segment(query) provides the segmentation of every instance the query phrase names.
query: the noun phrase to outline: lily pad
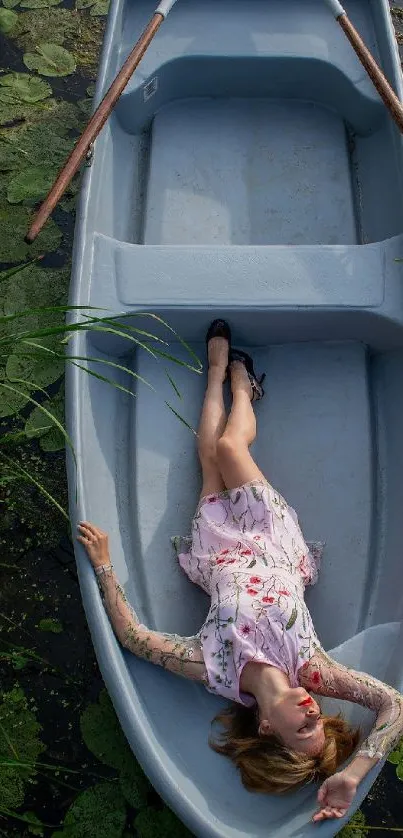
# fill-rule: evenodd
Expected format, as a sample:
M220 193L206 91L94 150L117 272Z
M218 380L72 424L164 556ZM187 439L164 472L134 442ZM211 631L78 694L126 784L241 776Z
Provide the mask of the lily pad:
M123 794L127 802L135 809L140 809L147 805L148 799L148 795L151 789L150 783L134 757L132 757L125 768L121 771L120 778L120 786Z
M18 21L18 14L9 9L5 8L0 8L0 32L7 35L14 29Z
M68 75L74 72L76 68L76 62L74 57L70 52L60 45L53 43L41 43L36 48L36 53L25 53L23 57L24 64L30 69L36 70L42 75L51 77L64 76Z
M45 451L56 451L65 449L65 439L62 434L51 420L36 406L25 423L25 432L28 438L40 438L40 447ZM57 394L51 399L43 404L49 412L60 422L64 425L64 386L62 385Z
M52 92L51 86L45 81L35 76L32 76L26 73L15 72L0 76L0 87L8 89L16 99L29 103L35 103L51 96Z
M21 0L20 4L21 8L35 9L44 8L55 6L62 2L62 0Z
M6 379L5 373L3 369L0 369L0 419L8 416L12 416L17 414L25 407L28 402L28 399L22 395L13 391L2 387L1 382L10 383Z
M126 820L126 808L125 801L119 787L110 782L103 782L78 795L66 814L63 826L63 831L56 831L51 838L121 838Z
M17 263L39 254L56 250L60 243L62 237L62 233L53 220L49 220L41 233L32 245L28 246L24 241L31 216L30 210L24 206L11 205L7 202L0 202L0 262L9 263Z
M45 632L53 633L55 634L59 634L63 632L63 626L61 622L56 618L48 617L49 618L44 618L40 620L38 627L40 631Z
M8 692L4 692L0 702L0 728L3 734L0 740L0 773L2 796L2 807L12 809L18 808L23 802L26 784L36 776L35 763L39 755L46 749L39 737L41 727L37 721L35 715L29 708L27 699L22 689L15 688ZM6 760L15 760L17 753L19 763L16 767L4 764Z
M162 809L155 809L150 807L141 810L135 819L134 824L137 832L138 838L154 838L161 835L165 838L193 838L192 834L170 809L166 807Z
M20 0L2 0L2 5L6 8L7 8L11 9L15 7L19 4Z
M37 200L46 196L52 185L56 177L58 172L57 168L50 167L48 166L32 166L17 173L10 181L7 192L7 199L11 204L19 203L24 200Z
M90 8L90 14L93 16L100 16L108 14L110 4L110 0L76 0L76 9L83 9Z
M109 766L119 770L126 766L128 761L132 756L131 752L121 728L110 699L107 693L104 689L100 694L98 703L88 705L80 717L81 734L88 749L102 762Z

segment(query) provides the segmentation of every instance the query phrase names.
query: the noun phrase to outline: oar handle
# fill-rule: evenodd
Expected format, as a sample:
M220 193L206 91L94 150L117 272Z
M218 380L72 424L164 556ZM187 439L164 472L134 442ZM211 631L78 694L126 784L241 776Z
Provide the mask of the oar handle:
M64 193L86 155L91 145L101 130L120 96L133 74L157 31L169 12L176 0L162 0L149 23L123 65L120 71L92 116L87 126L66 161L50 191L34 217L25 239L29 245L33 242L41 230Z
M351 22L339 0L326 0L327 4L337 20L365 69L399 129L403 134L403 106L401 102L369 50L366 46L360 35Z

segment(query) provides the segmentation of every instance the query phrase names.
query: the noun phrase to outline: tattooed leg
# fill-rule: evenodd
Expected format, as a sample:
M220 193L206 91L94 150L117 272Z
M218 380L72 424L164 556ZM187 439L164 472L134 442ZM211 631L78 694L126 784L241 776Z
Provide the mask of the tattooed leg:
M232 407L225 430L217 444L218 464L227 489L231 489L253 480L266 480L249 452L249 447L256 437L256 421L251 398L251 386L244 365L236 360L230 367L233 402Z
M202 410L198 432L198 450L202 471L203 484L201 493L201 497L222 491L225 487L217 461L217 443L225 429L226 415L223 397L223 385L226 375L228 360L228 342L220 336L210 339L208 346L208 358L209 362L207 387Z

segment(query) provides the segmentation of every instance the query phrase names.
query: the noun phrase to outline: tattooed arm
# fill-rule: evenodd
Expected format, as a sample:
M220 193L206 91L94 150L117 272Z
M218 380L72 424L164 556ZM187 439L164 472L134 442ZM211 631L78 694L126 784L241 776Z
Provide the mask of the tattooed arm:
M364 706L376 713L376 721L368 736L359 748L350 764L342 771L325 781L319 792L318 798L322 808L314 819L321 820L335 815L324 814L325 810L336 806L340 801L340 786L344 783L344 795L349 790L350 798L344 807L344 814L354 797L357 786L375 764L387 755L403 735L403 697L399 692L370 675L352 670L334 661L321 649L317 649L314 656L300 671L299 679L302 686L320 695L347 700Z
M138 656L192 680L205 681L206 674L200 638L196 637L185 637L153 631L141 624L135 612L128 602L110 561L107 535L90 523L85 522L79 526L80 534L77 538L84 546L94 568L103 597L105 607L117 638L123 646Z

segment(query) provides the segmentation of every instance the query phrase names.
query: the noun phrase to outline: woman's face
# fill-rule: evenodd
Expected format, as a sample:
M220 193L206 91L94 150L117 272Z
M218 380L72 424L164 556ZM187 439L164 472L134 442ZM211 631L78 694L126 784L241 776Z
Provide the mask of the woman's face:
M260 727L262 733L274 733L281 739L284 744L294 751L314 756L321 752L325 743L324 728L319 706L315 700L302 688L292 688L273 706L269 721L262 721Z

